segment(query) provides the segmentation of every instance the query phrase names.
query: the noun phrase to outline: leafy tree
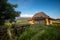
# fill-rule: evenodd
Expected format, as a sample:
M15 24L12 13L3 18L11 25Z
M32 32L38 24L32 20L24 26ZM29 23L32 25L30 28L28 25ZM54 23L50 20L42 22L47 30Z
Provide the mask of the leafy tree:
M15 11L16 6L17 7L16 3L15 5L8 3L8 0L0 0L0 25L4 24L5 23L5 19L6 20L14 21L16 16L17 18L21 12L17 11Z

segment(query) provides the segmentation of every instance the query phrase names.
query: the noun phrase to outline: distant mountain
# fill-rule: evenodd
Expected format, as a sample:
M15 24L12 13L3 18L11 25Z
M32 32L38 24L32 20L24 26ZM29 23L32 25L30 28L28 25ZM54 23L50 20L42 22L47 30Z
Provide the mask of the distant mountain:
M27 20L31 19L31 17L19 17L15 20Z

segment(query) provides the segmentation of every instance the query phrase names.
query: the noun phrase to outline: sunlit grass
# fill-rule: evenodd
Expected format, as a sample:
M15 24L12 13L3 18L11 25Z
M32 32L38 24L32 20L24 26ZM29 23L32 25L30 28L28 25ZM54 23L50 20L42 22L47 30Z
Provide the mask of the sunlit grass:
M57 40L60 39L59 37L60 37L60 24L53 24L54 25L28 24L28 23L24 23L24 21L21 22L17 22L17 23L5 23L5 25L3 25L8 27L8 30L10 30L13 24L14 24L14 26L16 28L16 30L19 30L19 31L17 31L18 33L16 34L17 36L13 35L14 33L10 35L13 35L14 37L17 37L18 40ZM26 27L25 30L24 29L21 29L22 26ZM28 26L28 29L26 25L30 25L30 26ZM24 30L23 32L22 30ZM22 33L20 31L22 31ZM22 24L21 24L22 23ZM19 26L19 27L18 26ZM14 29L14 28L13 28ZM14 31L13 31L14 32ZM12 37L11 38L12 38ZM13 39L12 40L13 40Z
M56 27L50 26L46 26L38 25L34 24L36 25L32 25L27 29L26 30L26 31L21 34L19 38L19 40L57 40L59 33L58 35L59 31L58 33L56 28L55 30ZM57 27L58 27L58 26L57 25Z

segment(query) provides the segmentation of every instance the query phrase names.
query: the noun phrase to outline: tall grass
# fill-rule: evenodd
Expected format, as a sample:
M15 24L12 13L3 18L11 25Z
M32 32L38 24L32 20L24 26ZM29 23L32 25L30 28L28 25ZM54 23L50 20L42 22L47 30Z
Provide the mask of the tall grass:
M60 29L60 28L59 28L60 26L58 27L57 25L56 27L53 26L42 26L43 25L35 24L35 25L32 25L28 29L26 29L27 30L20 35L19 40L57 40L60 39L60 38L58 38L58 37L60 34L59 34L60 32L57 31L58 29L56 29L56 27Z
M49 25L47 26L47 25L33 24L33 25L30 25L30 24L14 24L13 26L12 24L6 24L5 26L1 27L0 32L2 30L3 31L3 30L6 30L6 32L4 33L4 32L1 33L6 34L5 36L3 35L2 39L1 40L60 40L60 25L56 24L55 25ZM11 31L11 34L12 36L11 37L12 39L9 38L10 36L7 34L7 30L10 30ZM8 26L8 27L5 27L5 26ZM7 29L4 29L7 28ZM5 27L5 28L4 27Z

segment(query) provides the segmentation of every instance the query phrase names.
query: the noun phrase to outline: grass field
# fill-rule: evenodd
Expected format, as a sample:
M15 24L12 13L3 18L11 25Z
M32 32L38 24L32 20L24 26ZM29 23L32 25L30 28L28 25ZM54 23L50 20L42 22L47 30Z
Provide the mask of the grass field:
M24 30L26 31L24 32L20 35L19 40L59 40L60 38L59 39L60 35L59 33L60 33L59 29L60 31L60 26L51 26L51 25L49 26L45 26L37 24L33 24L35 25L31 25L28 29Z
M26 23L25 25L24 21L21 25L21 23L16 23L13 25L9 23L5 24L5 26L9 26L7 27L9 31L10 29L11 35L9 32L10 36L8 34L4 37L1 38L4 38L0 40L59 40L60 40L60 24L56 24L50 25L47 26L47 25L33 24L30 24ZM8 38L9 38L10 39L5 39L5 37ZM11 30L12 29L14 30ZM12 31L12 32L11 33L11 31ZM8 36L9 36L10 37L8 37ZM11 39L11 38L12 38L13 39Z

